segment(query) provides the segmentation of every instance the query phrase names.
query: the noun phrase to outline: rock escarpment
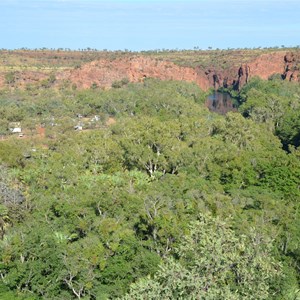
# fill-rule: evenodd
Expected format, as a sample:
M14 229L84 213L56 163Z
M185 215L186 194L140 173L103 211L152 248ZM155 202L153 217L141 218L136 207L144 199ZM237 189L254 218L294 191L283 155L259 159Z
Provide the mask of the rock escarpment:
M95 61L84 65L80 68L73 70L62 75L60 79L67 79L76 84L78 88L88 88L95 84L102 87L111 87L114 82L124 79L128 80L131 82L140 82L146 78L152 77L153 78L158 78L162 80L179 80L191 82L195 82L201 89L206 90L211 86L208 79L202 71L197 69L179 66L171 62L157 60L146 57L135 56L130 58L116 59L111 61L103 60Z
M282 79L285 79L291 81L300 81L300 77L299 73L300 69L300 53L296 53L290 52L285 55L284 60L285 64L284 71L282 75Z
M284 80L295 81L300 82L299 67L300 69L300 54L289 52L288 53L282 52L277 52L273 53L262 55L254 60L244 64L241 64L239 68L230 68L223 70L213 70L209 69L205 71L205 73L209 81L211 87L218 88L222 87L226 88L231 87L236 90L239 90L242 86L248 82L250 78L257 76L265 80L269 79L271 76L276 74Z
M190 82L195 82L202 90L206 91L210 88L217 89L221 87L238 90L253 77L257 76L263 79L267 79L274 74L284 80L295 81L300 81L299 68L300 70L300 52L290 52L279 51L270 53L263 54L256 58L240 64L223 68L215 65L211 61L211 67L204 67L200 65L196 67L188 67L180 66L172 62L141 55L128 56L114 59L103 59L97 60L84 64L73 69L62 70L54 69L46 72L40 71L13 71L13 83L7 81L7 73L0 73L0 86L5 86L24 87L29 84L37 84L45 87L58 86L67 82L79 88L85 89L94 86L109 88L116 82L125 80L127 82L140 82L149 77L157 78L163 80L180 80Z
M211 68L204 69L200 67L193 68L179 66L171 62L153 59L146 57L138 56L122 59L117 59L112 61L104 60L95 61L85 65L78 69L69 72L63 76L74 83L80 88L88 88L93 84L104 87L111 87L114 81L119 81L125 78L131 82L139 82L148 77L158 78L162 80L181 80L190 82L194 82L202 89L206 91L210 88L231 88L238 90L253 77L257 76L266 80L272 75L277 74L283 79L288 80L299 81L299 75L300 55L290 52L288 53L281 51L262 55L252 61L242 64L238 68L230 67L224 70L219 70Z

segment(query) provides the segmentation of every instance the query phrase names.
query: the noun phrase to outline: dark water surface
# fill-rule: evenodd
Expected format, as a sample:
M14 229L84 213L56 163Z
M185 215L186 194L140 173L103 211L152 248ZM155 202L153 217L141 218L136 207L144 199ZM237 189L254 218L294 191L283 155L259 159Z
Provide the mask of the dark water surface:
M206 105L209 109L211 111L221 114L225 114L230 111L237 111L237 109L235 106L231 97L228 93L223 93L215 91L212 94L208 96L206 101Z

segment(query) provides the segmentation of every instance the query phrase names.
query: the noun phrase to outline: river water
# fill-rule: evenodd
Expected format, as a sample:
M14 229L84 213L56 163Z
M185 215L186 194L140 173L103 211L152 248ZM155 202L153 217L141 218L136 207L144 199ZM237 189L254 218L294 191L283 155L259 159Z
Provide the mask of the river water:
M231 97L228 93L223 93L215 91L212 94L208 96L206 101L206 105L209 109L209 110L223 115L230 111L237 111L237 109L235 106Z

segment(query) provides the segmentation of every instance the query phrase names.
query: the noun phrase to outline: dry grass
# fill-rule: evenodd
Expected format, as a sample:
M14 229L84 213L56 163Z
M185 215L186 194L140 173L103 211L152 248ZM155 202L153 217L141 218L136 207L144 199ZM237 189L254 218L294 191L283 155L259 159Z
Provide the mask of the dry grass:
M214 67L220 69L225 69L229 67L234 67L238 66L242 63L248 62L263 54L278 51L293 51L300 50L297 48L268 48L266 49L239 49L217 50L192 50L178 51L152 52L145 52L145 55L147 55L157 59L168 60L182 66L196 67L200 67L204 69L210 67Z
M40 71L47 72L72 69L94 60L103 59L113 60L117 58L126 57L136 55L149 56L156 59L170 61L182 66L197 67L205 69L211 67L221 69L225 69L229 67L233 67L252 60L262 54L278 51L299 51L299 48L266 48L260 49L255 49L201 50L170 50L148 51L137 52L121 51L73 51L51 50L0 50L0 72L21 71L25 70L30 71Z

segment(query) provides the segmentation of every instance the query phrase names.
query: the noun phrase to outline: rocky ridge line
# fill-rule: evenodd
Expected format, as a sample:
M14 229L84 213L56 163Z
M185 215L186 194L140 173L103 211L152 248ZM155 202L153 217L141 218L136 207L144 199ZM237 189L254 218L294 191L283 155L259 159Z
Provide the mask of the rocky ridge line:
M94 85L105 88L109 88L116 82L124 80L131 82L140 82L147 78L157 78L163 80L180 80L190 82L195 82L202 90L206 91L210 88L231 87L237 91L252 77L257 76L263 79L267 79L272 75L276 74L285 80L295 81L300 82L300 76L299 72L300 64L300 53L278 51L272 53L264 54L249 62L242 64L238 67L230 67L224 70L213 67L204 69L200 66L195 68L179 66L172 62L154 59L149 57L136 55L131 57L119 58L112 60L103 59L84 64L80 67L70 70L55 73L55 85L59 85L66 81L81 89L89 88ZM15 72L14 87L24 87L28 84L45 83L49 77L49 73L29 71ZM5 73L0 74L0 87L9 85L5 81ZM50 82L50 85L54 83Z

